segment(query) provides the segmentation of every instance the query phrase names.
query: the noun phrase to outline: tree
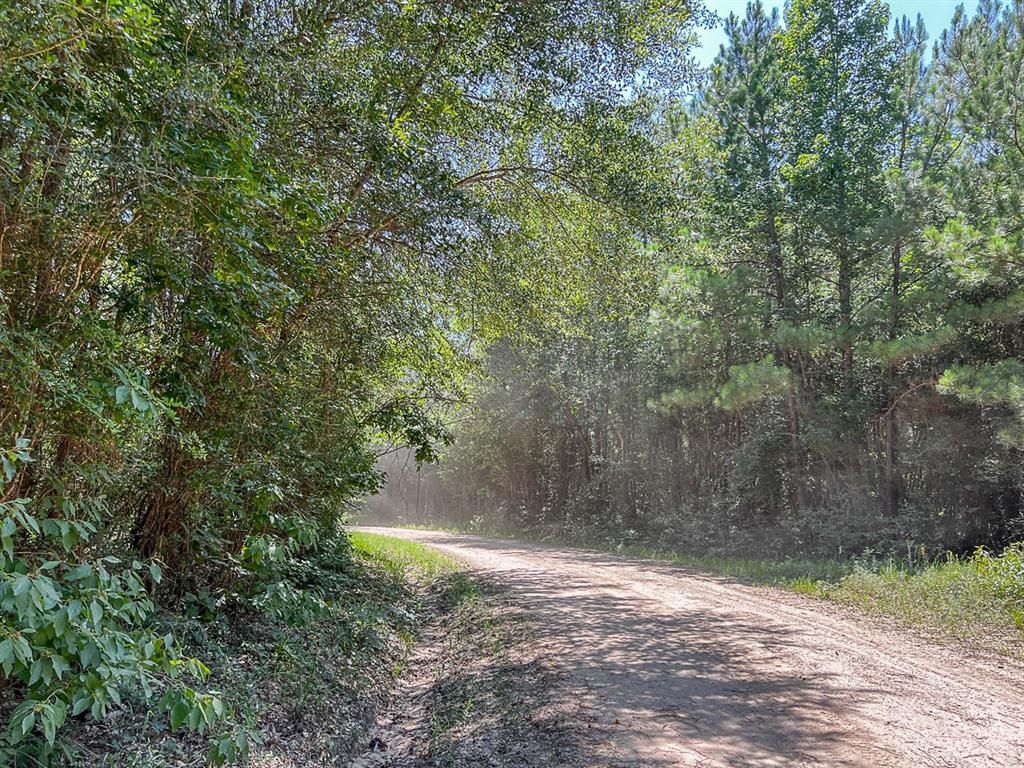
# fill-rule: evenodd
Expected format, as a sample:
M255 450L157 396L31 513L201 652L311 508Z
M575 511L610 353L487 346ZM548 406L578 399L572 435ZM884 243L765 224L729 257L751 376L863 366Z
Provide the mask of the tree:
M346 506L379 486L374 453L381 442L401 441L427 461L448 438L444 410L458 398L481 345L519 330L534 331L578 308L578 285L603 266L594 249L565 250L554 211L613 210L625 220L661 195L659 152L647 135L653 94L676 89L667 77L683 56L691 7L687 2L505 2L421 4L121 2L104 5L39 1L1 10L0 53L0 439L5 477L0 492L4 575L0 662L34 713L6 735L4 758L37 749L31 734L40 728L48 749L63 716L34 717L56 703L101 717L123 688L177 668L173 642L156 647L147 624L153 607L198 592L288 615L280 585L289 562L336 539ZM212 700L191 692L185 722L212 723ZM163 563L161 584L144 578L150 561ZM96 667L117 663L118 675L98 681ZM71 667L40 672L55 652ZM167 700L177 725L186 704ZM69 626L63 640L48 633L53 624Z
M520 509L516 524L621 541L639 536L676 546L758 554L767 545L790 552L835 555L906 547L909 541L935 550L1005 545L1022 531L1020 430L1021 278L1020 148L1015 139L1021 89L1020 4L984 3L973 18L959 12L928 63L924 25L904 19L891 26L883 2L793 0L781 19L756 2L726 22L727 40L694 98L678 98L663 110L654 134L672 159L680 200L673 225L652 230L648 244L663 269L659 290L646 293L647 311L632 306L633 324L620 336L616 312L575 323L537 350L506 349L488 361L502 385L482 388L483 408L455 431L454 464L440 470L441 484L526 471L518 484L491 484L489 497ZM631 433L632 455L606 449L617 418L626 413L641 434ZM619 359L626 359L634 388L615 390ZM626 487L639 506L606 491ZM472 451L457 448L462 435L471 435ZM622 481L627 464L646 468ZM649 413L631 410L638 400L648 401ZM646 333L635 330L646 313ZM536 493L518 494L532 482Z

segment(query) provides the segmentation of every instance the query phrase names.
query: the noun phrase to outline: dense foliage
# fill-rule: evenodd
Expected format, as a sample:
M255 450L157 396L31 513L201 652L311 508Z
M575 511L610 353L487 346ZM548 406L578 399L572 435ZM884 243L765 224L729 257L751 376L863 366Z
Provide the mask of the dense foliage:
M157 0L33 0L0 6L0 665L10 726L0 740L0 763L47 761L65 718L87 714L100 719L128 690L141 691L169 712L172 726L217 730L213 759L237 758L246 744L223 724L229 707L193 679L207 675L201 662L181 658L173 637L154 631L154 609L197 605L200 614L253 605L285 620L315 612L318 597L293 577L309 552L334 537L347 504L379 483L374 451L389 440L412 446L423 461L447 438L442 411L457 395L474 345L507 333L560 325L581 300L580 290L618 262L620 249L563 248L561 222L574 217L591 242L627 239L641 211L661 207L672 192L659 183L661 146L651 141L652 94L674 91L691 10L687 2L614 0L562 2L389 3Z
M663 270L637 273L631 281L592 285L591 310L565 332L532 346L502 345L492 348L472 416L459 423L448 460L432 473L417 511L466 523L478 518L510 528L586 539L641 540L690 551L786 552L834 556L905 550L908 542L934 552L1000 546L1024 537L1024 196L1024 4L983 2L974 17L959 11L931 49L921 22L890 19L887 5L876 0L791 0L781 15L755 2L726 25L728 39L694 97L675 100L659 125L683 201L674 230L647 241L641 260Z

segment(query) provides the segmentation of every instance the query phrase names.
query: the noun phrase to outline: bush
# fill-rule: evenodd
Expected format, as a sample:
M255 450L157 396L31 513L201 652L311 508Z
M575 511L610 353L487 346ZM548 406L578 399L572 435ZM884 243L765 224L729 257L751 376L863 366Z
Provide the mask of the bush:
M90 519L38 518L30 513L26 499L0 503L0 667L6 677L21 683L16 689L20 702L13 706L6 732L0 738L0 762L5 765L46 765L55 748L57 733L68 717L88 713L94 720L104 717L111 706L120 705L125 693L138 691L170 715L170 725L204 733L227 715L226 705L216 692L200 693L187 684L188 679L204 681L210 671L196 659L183 657L172 636L159 634L151 625L154 609L147 583L158 584L162 572L156 561L123 563L111 554L91 560L73 557L76 546L88 542L96 527ZM234 758L245 742L230 741L215 747L215 761Z
M971 561L973 565L996 593L1002 596L1018 611L1024 611L1024 542L1017 542L1007 547L1000 556L995 556L982 548L978 549Z

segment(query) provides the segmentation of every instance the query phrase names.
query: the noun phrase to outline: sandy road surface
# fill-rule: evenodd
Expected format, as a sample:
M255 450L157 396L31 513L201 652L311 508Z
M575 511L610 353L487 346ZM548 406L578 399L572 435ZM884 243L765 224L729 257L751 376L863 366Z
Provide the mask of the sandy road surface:
M968 657L962 651L913 638L818 601L767 589L750 587L660 563L523 543L435 532L388 529L364 529L424 542L469 563L475 570L497 576L536 617L539 638L550 650L551 660L569 671L572 698L583 697L590 717L579 725L589 742L587 766L939 766L1024 766L1024 668L1014 662Z

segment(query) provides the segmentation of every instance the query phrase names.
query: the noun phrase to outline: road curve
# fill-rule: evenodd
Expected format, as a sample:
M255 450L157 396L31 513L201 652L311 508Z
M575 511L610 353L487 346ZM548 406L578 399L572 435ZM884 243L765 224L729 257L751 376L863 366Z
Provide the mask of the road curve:
M1024 766L1024 667L1008 660L977 658L955 648L927 642L814 599L746 585L657 562L527 543L427 531L363 528L370 531L422 542L466 561L474 570L497 577L535 617L540 641L550 648L550 658L568 672L575 696L583 696L592 721L580 724L591 744L587 766L640 766L647 768L734 766L954 767Z

